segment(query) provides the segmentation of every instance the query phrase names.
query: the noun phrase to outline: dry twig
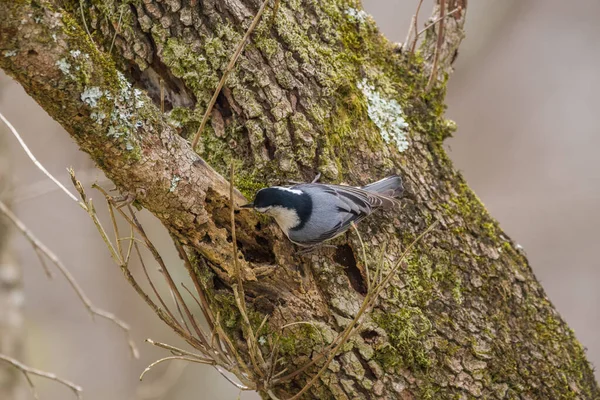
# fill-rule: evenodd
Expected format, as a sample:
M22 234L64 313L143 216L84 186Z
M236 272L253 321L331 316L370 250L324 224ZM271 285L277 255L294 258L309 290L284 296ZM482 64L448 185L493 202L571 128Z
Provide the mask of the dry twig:
M405 41L402 46L403 49L406 49L410 41L410 39L413 33L417 31L418 17L423 1L424 0L419 0L415 14L412 17L408 32ZM418 36L415 36L415 38L412 44L411 48L411 52L414 52Z
M33 163L51 180L73 200L77 202L78 201L75 195L74 195L63 185L53 176L49 173L41 163L37 160L12 124L0 113L0 119L4 122L15 137L19 142L21 146L24 150Z
M462 6L458 6L453 10L445 15L444 17L440 16L417 33L417 38L420 36L429 29L439 22L444 18L447 18L458 12L462 10Z
M441 49L444 39L444 34L446 6L446 0L440 0L440 14L439 21L438 34L437 41L434 54L434 58L431 72L427 86L427 90L430 90L436 78L439 60Z
M123 249L113 244L97 216L92 202L87 196L83 187L71 170L71 178L82 200L80 204L89 215L107 246L113 259L121 268L130 283L159 317L189 344L200 353L196 354L164 344L148 340L152 344L167 349L173 353L175 357L166 357L150 365L147 370L159 363L169 360L178 359L211 365L217 369L227 380L242 390L255 389L253 377L232 343L220 326L218 319L213 316L204 293L204 289L198 279L183 247L176 237L172 237L175 245L195 285L199 300L189 292L198 304L213 333L212 340L208 340L209 336L200 326L185 302L167 267L158 251L148 237L130 205L125 207L128 213L121 208L115 206L115 202L107 191L97 185L92 186L102 193L107 201L115 238L117 243L121 240L130 240L130 247L125 258L123 254ZM161 296L149 274L139 248L138 240L148 249L159 266L161 273L170 292L181 319L176 318ZM144 274L160 304L162 309L145 293L129 270L127 262L132 248L141 261ZM132 230L129 238L120 238L115 217L115 209L130 226ZM224 370L232 372L242 383L236 382L224 374ZM140 236L141 240L134 238L134 233ZM215 338L217 343L213 346ZM185 290L189 290L182 284Z
M269 0L264 0L263 4L262 4L248 29L239 44L226 67L214 93L210 100L200 125L192 142L192 148L195 149L197 145L202 132L207 122L219 94L229 74L234 67L237 60L241 54L252 32L260 21L261 17L265 10Z
M13 358L0 354L0 360L6 362L19 370L23 373L31 388L34 397L37 399L39 398L35 389L35 385L34 385L30 375L33 375L45 378L59 383L66 386L74 392L78 399L82 400L82 388L79 386L67 380L60 378L54 374L29 367Z
M36 252L39 252L54 264L65 278L73 289L92 317L97 316L107 319L121 328L126 334L129 346L133 357L138 358L139 354L137 348L130 335L130 329L128 325L119 319L113 314L94 306L69 270L55 254L36 237L31 232L4 203L0 201L0 212L5 215L30 243Z

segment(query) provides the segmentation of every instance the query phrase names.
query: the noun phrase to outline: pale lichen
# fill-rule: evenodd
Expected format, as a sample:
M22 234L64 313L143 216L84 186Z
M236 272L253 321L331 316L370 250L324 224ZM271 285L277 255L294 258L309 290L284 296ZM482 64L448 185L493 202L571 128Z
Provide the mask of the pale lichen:
M103 112L93 112L90 114L90 118L100 125L101 125L103 121L106 117L106 114Z
M13 57L17 55L17 51L15 50L8 50L4 52L4 57L8 58L9 57Z
M358 10L354 8L347 8L345 12L346 15L359 22L364 23L369 16L369 14L363 10Z
M70 71L71 65L65 58L60 58L56 63L56 64L63 74L68 75L70 75Z
M380 134L384 141L389 144L393 142L400 152L406 151L409 144L407 134L408 123L404 120L402 108L399 103L394 99L384 98L378 90L365 79L364 79L356 85L367 99L368 115L375 125L379 128Z
M174 175L171 180L171 185L169 191L170 193L174 192L177 187L178 183L181 179L179 176L175 175Z
M82 93L80 97L82 101L91 107L95 108L98 104L98 102L105 93L98 87L86 87Z

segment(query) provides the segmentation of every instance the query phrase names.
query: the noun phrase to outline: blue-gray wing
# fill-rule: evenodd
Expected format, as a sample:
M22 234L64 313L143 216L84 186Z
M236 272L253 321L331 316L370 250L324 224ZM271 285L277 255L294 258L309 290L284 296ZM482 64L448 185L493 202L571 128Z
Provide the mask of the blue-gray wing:
M386 201L394 201L393 199L371 193L355 187L323 184L301 184L293 187L310 193L314 200L313 213L311 217L311 231L322 232L314 237L302 237L302 244L309 245L317 244L334 238L347 230L352 222L357 223L370 214L375 209L386 205Z

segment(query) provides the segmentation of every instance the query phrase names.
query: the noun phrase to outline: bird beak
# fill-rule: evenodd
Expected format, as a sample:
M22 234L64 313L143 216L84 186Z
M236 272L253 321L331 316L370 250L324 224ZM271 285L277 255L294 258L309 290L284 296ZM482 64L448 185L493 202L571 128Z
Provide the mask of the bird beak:
M238 208L252 208L254 207L254 203L249 203L244 205L243 205Z

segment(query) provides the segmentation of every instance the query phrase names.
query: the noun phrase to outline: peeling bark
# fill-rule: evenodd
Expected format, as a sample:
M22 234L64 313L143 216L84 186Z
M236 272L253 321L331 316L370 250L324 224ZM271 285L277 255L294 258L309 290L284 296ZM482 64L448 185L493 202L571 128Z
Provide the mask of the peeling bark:
M419 243L356 335L345 345L307 398L597 398L600 394L582 347L550 303L521 250L503 232L452 165L441 145L455 126L443 117L444 84L463 34L466 1L443 1L449 11L460 5L465 9L447 18L432 90L427 90L439 25L430 30L418 55L400 54L379 33L373 21L352 2L283 0L273 24L267 11L226 83L197 149L191 149L188 140L197 128L222 71L260 4L253 0L85 1L85 21L81 20L78 1L0 1L0 65L67 130L122 191L135 194L138 203L153 213L194 254L203 280L211 285L209 296L242 353L246 350L229 286L234 281L228 217L228 183L221 177L230 163L236 164L237 205L259 187L286 179L309 180L319 171L325 181L361 184L395 173L403 175L409 193L399 214L378 214L358 226L366 242L371 269L385 248L386 269L396 261L409 243L435 219L441 226ZM280 336L282 356L290 370L302 364L334 338L355 316L364 295L366 277L360 244L354 232L334 242L340 246L301 257L271 221L241 210L236 221L239 255L252 319L259 322L268 313L267 333ZM294 395L315 372L316 367L273 390L281 399ZM166 94L166 115L159 111L161 84ZM299 321L311 322L282 330L283 325Z

